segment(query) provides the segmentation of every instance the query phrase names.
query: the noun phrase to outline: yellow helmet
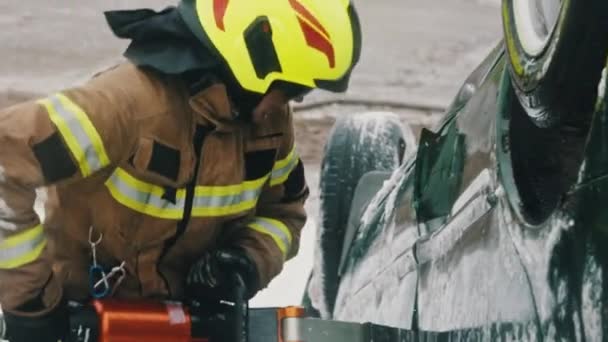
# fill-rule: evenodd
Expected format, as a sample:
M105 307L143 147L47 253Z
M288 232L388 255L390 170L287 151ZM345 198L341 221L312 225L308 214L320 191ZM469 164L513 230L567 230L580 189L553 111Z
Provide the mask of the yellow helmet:
M258 93L266 93L273 82L278 81L287 82L310 88L320 88L333 91L346 91L351 72L360 57L361 33L357 15L351 0L182 0L179 5L180 14L190 29L198 38L223 59L243 89Z

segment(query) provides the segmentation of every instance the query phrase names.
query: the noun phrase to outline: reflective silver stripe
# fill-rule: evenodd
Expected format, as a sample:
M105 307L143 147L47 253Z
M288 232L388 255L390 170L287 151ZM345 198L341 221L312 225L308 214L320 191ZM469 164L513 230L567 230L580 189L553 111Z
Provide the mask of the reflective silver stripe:
M16 246L5 249L0 249L0 262L4 262L16 259L34 250L40 244L45 241L45 235L41 234L35 237L34 239L26 241Z
M216 217L230 215L249 210L255 207L264 186L269 178L269 174L259 179L244 182L236 185L216 186L196 186L192 215L194 217Z
M286 182L290 174L298 164L300 161L298 154L297 155L295 144L291 151L284 159L276 161L271 176L270 186L274 186L282 184Z
M186 189L178 189L176 193L176 204L163 199L164 189L158 185L147 183L137 179L122 169L118 167L105 184L114 199L120 203L136 211L155 217L170 219L182 219L186 198ZM244 182L238 185L216 186L196 186L192 207L192 217L216 217L234 214L254 208L265 184L269 176L268 175L257 180Z
M249 224L249 227L257 231L270 235L277 244L278 244L285 257L291 248L291 243L292 237L286 225L279 221L274 219L260 217L256 217L253 222Z
M256 200L262 192L262 188L250 190L246 190L242 192L237 194L233 194L213 196L203 195L199 195L194 198L194 207L209 207L213 208L229 206L236 205L243 202Z
M299 162L299 158L294 154L294 157L290 160L288 164L282 168L278 169L272 171L272 179L275 180L282 178L286 178L291 171L296 167L298 162Z
M111 181L121 190L122 194L130 198L131 199L143 204L147 204L159 209L179 209L184 207L185 199L181 198L177 198L175 204L169 201L165 200L158 196L154 194L147 192L143 192L131 187L126 183L121 180L116 174L112 174Z
M183 209L185 202L185 198L176 198L176 204L163 199L159 196L150 192L141 191L133 187L121 178L118 172L114 172L106 184L115 199L127 207L146 214L157 217L173 219L180 219L183 213Z
M57 95L54 95L48 98L57 114L61 116L69 129L71 134L76 140L78 144L81 148L84 154L84 158L89 166L91 172L97 171L105 166L97 152L92 141L85 130L78 118L77 115L68 108L66 108ZM75 156L78 160L82 156Z
M9 269L19 267L32 261L38 257L46 243L46 238L43 232L42 225L37 226L20 233L14 236L4 239L0 244L0 269Z

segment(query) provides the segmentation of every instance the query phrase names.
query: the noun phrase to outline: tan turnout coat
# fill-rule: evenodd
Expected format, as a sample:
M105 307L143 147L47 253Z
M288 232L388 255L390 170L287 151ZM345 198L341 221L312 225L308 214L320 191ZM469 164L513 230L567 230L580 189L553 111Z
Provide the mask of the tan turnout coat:
M19 313L18 306L40 296L46 309L32 314L41 314L54 307L62 299L85 300L89 298L88 269L92 261L89 232L95 237L104 234L97 248L97 261L108 270L125 262L126 277L114 293L117 298L180 298L183 294L183 281L189 267L204 251L221 246L240 245L257 264L262 288L281 271L284 261L295 254L305 219L303 204L307 194L302 165L295 150L292 120L290 109L270 114L264 124L246 124L234 119L232 108L223 85L215 83L193 94L179 79L141 70L128 62L95 76L83 86L66 90L43 99L20 104L0 111L0 303L4 309ZM36 188L50 186L45 222L42 226L33 208ZM195 147L197 141L201 145L200 154Z

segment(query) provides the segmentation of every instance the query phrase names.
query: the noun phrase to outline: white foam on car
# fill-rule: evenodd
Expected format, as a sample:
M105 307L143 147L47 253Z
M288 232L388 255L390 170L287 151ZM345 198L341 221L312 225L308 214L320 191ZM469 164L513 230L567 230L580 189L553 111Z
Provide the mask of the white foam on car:
M374 141L376 145L383 146L387 146L394 143L394 136L389 128L395 126L400 128L406 145L404 160L408 160L415 154L416 148L416 139L415 135L409 126L402 123L399 117L396 113L387 111L369 111L353 114L345 122L351 125L350 130L361 132L359 144L366 144ZM320 313L323 318L327 318L331 317L323 292L325 279L322 273L318 272L313 275L308 292L313 305ZM374 211L369 208L374 208L378 206L380 202L379 198L385 198L398 182L401 177L399 172L395 172L389 180L385 182L381 190L374 198L378 200L369 205L363 216L362 221L367 222L371 220L371 216ZM320 252L316 252L314 259L314 269L323 270L323 261ZM392 209L396 200L396 192L392 199L388 200L394 204L386 207L387 211ZM318 241L319 234L317 234L316 247L320 246L320 241ZM335 127L334 128L329 135L333 134ZM365 233L361 230L358 234ZM352 158L358 158L355 154ZM398 160L395 160L395 164L398 164ZM322 229L322 225L317 225Z
M381 204L391 193L402 180L404 176L404 171L400 167L400 169L394 171L390 178L384 182L382 187L378 193L374 197L366 208L361 218L361 228L368 227L378 211L378 209ZM365 229L360 229L357 234L357 238L359 238L365 233Z
M583 274L582 297L582 320L584 323L585 341L603 341L603 321L605 318L602 314L602 294L604 286L603 281L603 271L597 261L596 257L587 257ZM578 322L578 320L573 321Z
M525 51L532 56L537 56L541 54L546 47L557 22L557 13L559 13L559 8L560 4L559 0L536 0L536 2L527 0L513 0L513 8L515 19L515 25L519 39ZM538 15L542 15L545 20L550 22L551 27L549 32L542 37L535 26L538 21ZM535 7L540 4L541 8Z
M400 127L406 146L405 153L403 159L406 163L415 154L417 147L416 137L409 125L403 125L397 114L393 112L381 111L372 111L355 115L352 120L348 121L354 126L352 127L361 131L361 143L374 139L379 140L378 145L388 145L395 142L392 141L393 136L387 128L391 126L396 126ZM390 178L384 182L382 188L367 207L361 219L362 226L368 225L382 200L384 200L392 190L398 183L404 174L395 170ZM392 211L393 206L387 206L386 209ZM394 204L394 199L390 202Z

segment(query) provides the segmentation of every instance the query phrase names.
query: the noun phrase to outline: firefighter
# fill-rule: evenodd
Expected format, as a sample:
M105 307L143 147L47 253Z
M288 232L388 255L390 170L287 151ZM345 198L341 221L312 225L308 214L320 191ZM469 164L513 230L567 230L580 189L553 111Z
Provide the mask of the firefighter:
M0 297L10 341L59 341L67 336L67 301L86 302L94 298L215 300L226 294L226 279L237 273L244 281L249 299L281 271L283 263L297 253L300 233L306 219L303 204L308 194L303 167L295 148L292 115L288 102L316 88L339 92L345 91L352 71L359 58L361 39L356 11L349 0L185 0L160 12L140 10L106 12L106 19L116 36L131 40L123 63L97 74L81 86L70 88L35 101L22 103L0 111ZM44 225L34 210L37 188L48 188Z

